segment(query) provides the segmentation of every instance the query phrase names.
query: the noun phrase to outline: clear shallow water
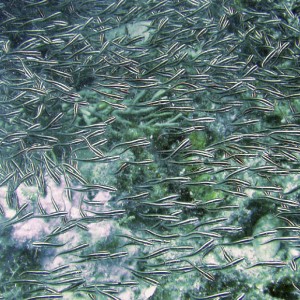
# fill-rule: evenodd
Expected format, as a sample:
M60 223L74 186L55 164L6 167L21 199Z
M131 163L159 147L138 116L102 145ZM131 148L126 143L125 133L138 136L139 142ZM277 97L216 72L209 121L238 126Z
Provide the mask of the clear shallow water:
M1 164L1 279L3 283L0 291L4 299L229 299L296 299L298 294L299 190L298 186L299 170L299 8L296 3L269 3L267 7L259 2L159 1L136 2L78 1L2 1L0 18L1 68L1 138L0 146Z

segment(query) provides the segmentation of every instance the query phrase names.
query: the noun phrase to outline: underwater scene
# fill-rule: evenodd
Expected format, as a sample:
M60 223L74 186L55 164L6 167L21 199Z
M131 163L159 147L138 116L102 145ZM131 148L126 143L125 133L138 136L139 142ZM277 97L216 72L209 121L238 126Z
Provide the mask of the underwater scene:
M223 299L244 300L300 299L300 12L300 2L296 0L7 0L0 3L0 299L17 300L57 299L124 300L182 300Z

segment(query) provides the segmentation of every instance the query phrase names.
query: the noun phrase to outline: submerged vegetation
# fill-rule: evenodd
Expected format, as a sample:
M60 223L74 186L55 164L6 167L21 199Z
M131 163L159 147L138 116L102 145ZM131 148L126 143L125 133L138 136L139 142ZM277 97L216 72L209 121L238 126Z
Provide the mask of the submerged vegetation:
M1 235L0 298L7 299L286 299L296 299L300 294L299 257L299 241L300 101L299 84L300 30L299 21L300 7L297 1L259 1L177 0L121 1L22 0L0 2L0 229Z

